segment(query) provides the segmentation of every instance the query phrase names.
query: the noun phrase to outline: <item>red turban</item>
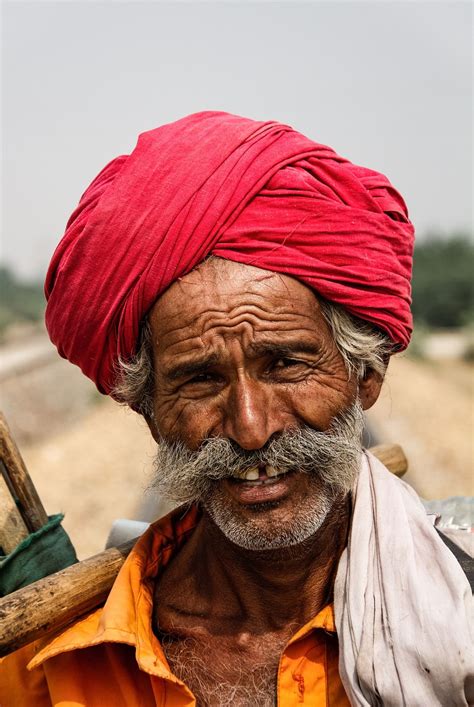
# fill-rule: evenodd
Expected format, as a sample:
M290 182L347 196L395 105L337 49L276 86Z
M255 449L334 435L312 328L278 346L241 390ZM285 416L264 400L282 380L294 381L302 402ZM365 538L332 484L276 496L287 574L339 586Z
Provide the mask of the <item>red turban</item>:
M114 384L117 358L129 359L135 351L141 321L161 293L179 277L190 271L210 253L227 259L290 275L360 318L374 323L403 349L408 343L411 331L410 295L413 231L403 199L382 174L355 165L290 128L274 121L260 122L220 112L201 112L142 134L132 154L111 161L90 185L68 222L66 232L52 258L45 285L47 299L46 324L60 354L82 368L102 392L109 393Z

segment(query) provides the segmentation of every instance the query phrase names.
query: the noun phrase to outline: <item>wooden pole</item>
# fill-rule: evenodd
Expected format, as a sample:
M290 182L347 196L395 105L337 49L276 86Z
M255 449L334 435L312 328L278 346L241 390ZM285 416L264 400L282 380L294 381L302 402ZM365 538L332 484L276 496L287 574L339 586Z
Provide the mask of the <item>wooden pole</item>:
M16 591L0 600L0 657L38 638L63 628L92 609L104 602L115 578L126 557L135 543L135 539L115 548L111 548Z
M29 532L35 532L48 523L48 517L29 475L23 460L9 429L4 417L0 412L0 458L6 470L10 484L18 501L19 510Z
M402 477L408 469L408 461L401 446L397 444L382 444L370 448L369 451L381 461L392 473L398 477Z
M24 522L2 474L0 472L0 544L1 550L4 554L8 554L14 550L20 542L28 536L28 530Z
M7 596L0 600L0 656L5 655L36 639L61 630L87 612L92 610L104 602L117 575L126 557L137 539L115 548L110 548L92 557L38 581ZM382 445L372 449L389 470L401 475L407 468L407 461L400 445Z

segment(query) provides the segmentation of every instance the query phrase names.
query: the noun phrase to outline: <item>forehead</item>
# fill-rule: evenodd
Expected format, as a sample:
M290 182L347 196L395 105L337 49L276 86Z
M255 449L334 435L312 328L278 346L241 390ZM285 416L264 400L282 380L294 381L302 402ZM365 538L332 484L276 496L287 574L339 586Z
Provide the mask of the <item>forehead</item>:
M170 349L177 354L182 345L188 348L192 341L197 348L207 345L207 339L218 336L228 337L250 332L254 335L295 333L298 329L309 334L313 330L327 335L329 330L322 315L317 298L309 288L291 277L254 267L213 257L174 283L157 301L152 309L149 317L152 329L155 353L163 353Z

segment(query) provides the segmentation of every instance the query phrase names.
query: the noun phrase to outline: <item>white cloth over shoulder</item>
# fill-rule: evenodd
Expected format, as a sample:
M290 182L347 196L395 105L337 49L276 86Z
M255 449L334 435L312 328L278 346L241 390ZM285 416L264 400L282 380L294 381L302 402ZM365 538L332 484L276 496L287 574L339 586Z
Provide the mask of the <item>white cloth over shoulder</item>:
M410 487L392 474L371 453L365 453L354 493L354 505L349 541L340 561L335 582L335 616L340 649L339 670L347 694L353 706L414 707L456 707L474 703L474 680L471 623L472 597L470 587L462 569L430 523L421 502Z

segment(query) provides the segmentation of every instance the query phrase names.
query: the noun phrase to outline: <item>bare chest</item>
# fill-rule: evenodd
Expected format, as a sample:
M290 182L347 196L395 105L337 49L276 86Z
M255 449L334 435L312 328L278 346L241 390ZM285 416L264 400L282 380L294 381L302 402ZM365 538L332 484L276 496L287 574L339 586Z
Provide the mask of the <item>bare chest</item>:
M160 633L159 638L173 673L183 681L196 697L199 707L248 707L253 704L262 707L272 707L276 704L278 667L281 653L285 643L274 638L242 635L238 638L226 636L190 635L186 636Z

